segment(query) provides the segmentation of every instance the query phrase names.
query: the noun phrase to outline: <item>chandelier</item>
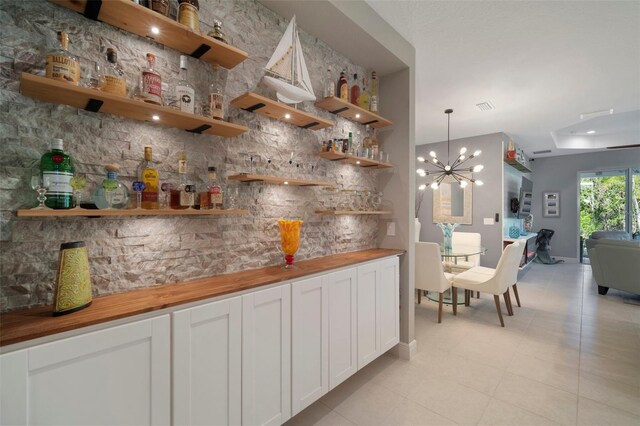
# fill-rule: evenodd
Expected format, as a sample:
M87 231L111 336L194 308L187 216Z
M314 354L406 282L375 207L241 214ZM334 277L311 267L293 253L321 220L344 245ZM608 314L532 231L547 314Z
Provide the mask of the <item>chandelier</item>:
M471 155L467 157L465 155L467 151L466 147L461 147L458 157L450 164L450 115L453 111L451 108L444 111L448 118L447 139L447 164L442 163L437 157L435 150L428 153L432 160L428 160L421 156L417 157L417 161L438 167L436 170L429 170L425 168L420 168L415 171L422 177L429 175L435 176L430 186L434 189L438 189L441 183L446 179L451 182L457 182L463 189L470 183L481 186L484 182L473 178L473 174L481 171L485 167L482 165L476 165L472 167L467 166L463 166L466 162L480 155L481 151L477 150ZM418 190L426 190L426 184L420 184ZM471 173L471 177L463 174L464 173Z

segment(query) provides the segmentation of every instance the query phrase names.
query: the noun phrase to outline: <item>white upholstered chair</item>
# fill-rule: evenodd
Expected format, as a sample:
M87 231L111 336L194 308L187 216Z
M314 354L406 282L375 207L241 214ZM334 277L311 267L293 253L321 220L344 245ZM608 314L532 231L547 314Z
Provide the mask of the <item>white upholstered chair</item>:
M500 295L504 296L505 302L509 315L512 315L512 309L509 289L513 284L517 282L517 276L523 248L520 241L507 246L503 252L495 270L489 268L475 267L454 276L452 292L456 293L456 288L462 288L467 290L493 294L501 326L504 327L504 322L500 305ZM456 305L454 305L454 315L457 315Z
M451 281L454 275L444 272L441 260L440 247L437 243L421 242L415 242L415 261L416 265L415 276L415 288L418 292L418 303L420 303L421 293L422 290L435 292L439 293L438 323L440 323L442 318L443 293L451 288ZM457 302L456 294L453 292L454 301L453 299L454 307Z
M461 246L466 247L481 247L481 233L463 232L453 232L452 237L452 248L455 253L457 247ZM469 256L467 260L460 259L447 265L450 269L452 273L458 273L463 272L473 267L480 265L480 254Z

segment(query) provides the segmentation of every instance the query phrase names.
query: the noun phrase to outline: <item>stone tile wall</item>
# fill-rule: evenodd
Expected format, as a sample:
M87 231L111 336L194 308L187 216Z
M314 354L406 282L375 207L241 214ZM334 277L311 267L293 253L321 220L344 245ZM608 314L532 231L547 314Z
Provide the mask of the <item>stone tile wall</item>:
M261 81L264 67L289 22L252 0L200 0L202 31L208 31L215 18L221 20L231 44L249 52L249 59L231 70L221 70L219 77L224 79L228 119L248 126L250 131L234 139L200 135L108 115L33 100L19 95L20 72L44 74L46 53L57 46L56 32L63 29L70 34L70 51L80 57L84 72L103 60L107 47L115 47L129 82L134 81L148 51L157 55L157 66L166 82L178 81L179 53L153 42L99 22L93 22L76 13L46 1L3 0L0 5L0 139L3 153L0 159L0 311L51 303L60 243L83 240L89 248L94 295L101 295L281 263L277 218L304 218L302 242L297 258L302 259L374 247L378 230L378 218L365 216L325 217L312 213L327 203L327 191L316 188L270 186L256 183L239 185L241 207L250 209L248 216L192 217L17 219L15 210L36 206L35 193L29 187L29 170L49 148L51 138L64 138L66 151L73 156L77 169L95 183L103 179L105 163L120 163L122 181L130 187L145 145L152 145L162 181L177 181L177 158L180 151L186 151L189 170L197 184L205 183L207 165L217 165L223 186L229 174L247 171L246 156L252 152L273 160L276 165L267 173L330 180L350 189L375 189L377 171L333 163L316 157L322 139L345 136L350 131L361 139L365 128L306 104L301 108L337 122L333 130L312 132L228 106L228 102L248 90L275 97ZM321 97L326 68L362 74L366 71L301 30L300 38L316 96ZM212 65L189 58L189 78L201 94L216 77ZM303 165L302 171L287 164L291 153ZM265 160L257 166L259 172L267 172Z

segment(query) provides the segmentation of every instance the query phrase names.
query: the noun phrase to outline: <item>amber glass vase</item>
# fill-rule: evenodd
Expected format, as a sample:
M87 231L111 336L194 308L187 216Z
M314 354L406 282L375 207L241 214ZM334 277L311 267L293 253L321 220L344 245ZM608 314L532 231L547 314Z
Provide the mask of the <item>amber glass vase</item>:
M294 256L298 250L300 242L300 231L303 221L301 220L290 220L280 219L278 222L281 233L281 247L285 257L285 262L284 269L295 269L294 262Z

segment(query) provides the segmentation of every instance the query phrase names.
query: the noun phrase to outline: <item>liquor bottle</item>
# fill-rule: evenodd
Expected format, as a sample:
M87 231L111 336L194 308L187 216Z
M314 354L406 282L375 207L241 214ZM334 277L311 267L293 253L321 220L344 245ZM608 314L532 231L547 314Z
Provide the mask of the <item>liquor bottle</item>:
M208 171L209 183L207 190L209 197L208 201L209 201L208 205L210 209L223 209L223 192L221 186L217 182L217 171L216 167L208 167Z
M187 55L180 55L180 81L178 81L175 87L175 96L178 101L180 111L192 114L194 114L195 96L195 92L194 88L187 80Z
M335 89L336 87L331 75L331 70L329 67L327 70L327 74L325 83L324 98L336 96L335 95Z
M221 22L217 20L214 20L214 26L213 30L209 31L208 36L226 44L228 44L228 42L226 36L222 30L221 26Z
M360 92L360 88L358 84L358 78L357 74L354 74L354 78L352 87L351 88L351 93L350 102L355 105L359 105Z
M129 204L129 191L118 179L119 165L115 164L105 164L106 177L99 186L98 184L91 197L94 204L100 209L105 209L109 208L109 197L111 204L111 208L118 209L127 209ZM107 188L112 188L111 190L107 192Z
M369 125L367 125L365 131L365 135L363 139L362 146L362 155L365 157L369 158L371 155L371 139L370 134Z
M155 55L151 53L147 53L148 67L142 68L141 79L141 91L140 95L143 101L154 104L162 105L162 80L160 75L154 70L155 60Z
M185 153L181 153L179 156L178 163L179 183L177 187L171 189L170 202L170 208L175 209L186 209L192 207L194 203L194 197L191 191L192 186L187 181L187 162Z
M370 145L371 149L371 157L374 159L378 159L379 151L379 146L376 133L376 129L373 129Z
M359 104L360 107L368 111L370 107L370 99L369 92L367 89L367 79L365 76L363 79L363 83L362 90L360 95Z
M209 105L212 118L220 120L224 120L224 96L220 82L219 71L216 65L216 78L215 82L210 85L209 92Z
M60 43L60 48L53 51L47 55L46 72L46 77L52 79L78 85L80 80L80 65L79 58L68 51L69 38L67 33L63 31L58 32L58 39Z
M124 78L124 74L117 63L117 54L116 50L112 48L107 48L107 64L104 69L99 78L98 89L105 92L121 96L126 96L127 92L126 81Z
M188 27L193 31L199 33L199 4L198 0L178 0L179 5L178 14L178 22Z
M378 104L379 100L378 95L378 83L376 71L372 71L371 83L370 94L370 112L378 112Z
M337 86L337 92L340 99L347 101L349 100L349 92L348 85L345 73L345 71L342 71L339 78Z
M158 199L159 181L157 166L152 159L152 146L145 146L144 151L144 159L138 167L138 181L141 181L146 185L142 193L142 208L147 209L158 209L159 207Z
M354 133L350 132L348 134L348 146L347 153L352 154L354 153L355 147L353 141L353 134Z
M51 151L46 153L41 157L40 168L43 177L48 177L50 182L49 187L45 195L46 197L45 206L55 209L69 209L73 207L73 190L70 184L70 181L74 173L74 167L72 158L63 151L63 139L53 139L51 146Z
M152 9L154 11L162 15L167 16L169 15L169 0L149 0L148 3L148 7Z

